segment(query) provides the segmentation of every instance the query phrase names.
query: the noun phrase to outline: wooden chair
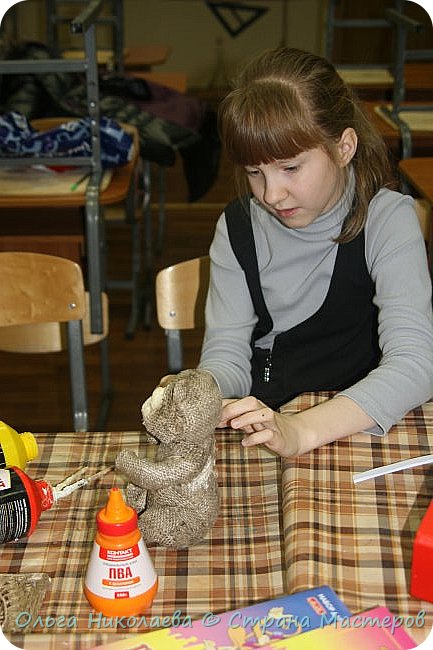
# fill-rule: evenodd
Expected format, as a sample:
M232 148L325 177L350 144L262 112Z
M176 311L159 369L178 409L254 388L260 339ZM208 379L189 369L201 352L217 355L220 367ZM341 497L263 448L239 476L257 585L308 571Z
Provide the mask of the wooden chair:
M158 324L165 330L167 347L168 372L175 373L183 369L183 348L181 334L181 330L196 329L204 326L204 318L205 304L209 282L209 270L210 260L208 256L203 256L178 263L160 270L156 277L156 307Z
M88 431L88 409L83 345L99 342L101 347L101 403L96 430L104 430L112 391L110 382L108 356L108 297L103 293L103 314L104 326L102 334L90 334L89 297L84 288L82 273L79 265L65 258L32 252L0 252L0 350L19 353L46 353L67 349L69 358L73 425L75 431Z

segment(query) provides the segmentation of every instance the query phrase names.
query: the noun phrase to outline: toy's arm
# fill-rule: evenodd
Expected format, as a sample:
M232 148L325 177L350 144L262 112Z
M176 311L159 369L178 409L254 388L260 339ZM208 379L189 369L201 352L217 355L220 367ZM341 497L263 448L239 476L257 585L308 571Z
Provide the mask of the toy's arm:
M159 462L144 458L140 460L135 453L127 450L122 450L118 455L115 462L116 469L122 473L133 483L145 489L152 490L170 486L180 482L190 481L197 473L197 463L184 458L174 456Z

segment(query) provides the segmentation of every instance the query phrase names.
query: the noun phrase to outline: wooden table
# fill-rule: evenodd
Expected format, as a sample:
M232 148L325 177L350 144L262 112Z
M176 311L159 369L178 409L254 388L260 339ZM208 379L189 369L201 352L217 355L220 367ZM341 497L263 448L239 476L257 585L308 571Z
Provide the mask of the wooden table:
M433 226L432 222L433 200L433 157L416 157L414 158L407 158L400 161L398 166L400 172L407 184L413 188L428 204L430 209L425 211L426 216L424 220L424 231L426 235L427 246L431 273L433 273Z
M433 61L425 61L421 62L409 62L404 65L405 89L406 99L410 101L426 101L431 102L433 99Z
M51 254L58 254L55 248L49 248L50 236L60 235L63 247L66 241L68 224L62 217L62 211L70 215L74 209L84 211L84 238L87 254L88 285L91 299L92 331L96 332L95 323L102 328L102 305L99 300L106 287L103 276L104 262L104 250L103 219L98 207L117 204L126 201L129 210L128 222L135 226L134 200L131 194L135 191L139 154L139 140L137 128L128 124L122 124L123 128L133 136L133 154L129 162L112 170L112 176L106 188L103 186L97 197L98 211L87 209L86 188L87 183L83 183L74 191L70 191L69 184L65 189L58 191L48 189L42 192L39 186L35 191L31 185L26 192L18 191L12 194L10 186L4 189L0 184L0 241L5 234L5 239L0 245L0 250L16 249L17 245L21 248L20 241L25 246L21 249ZM137 324L139 306L141 299L134 284L138 278L131 278L132 296L131 316L127 328L127 333L132 335ZM43 118L32 121L32 126L39 131L46 131L70 120L66 117L61 118ZM71 234L72 246L69 250L80 250L82 241L77 230L77 219L71 221L72 230ZM29 211L31 221L34 216L34 222L26 233L24 226L28 219L20 221L19 217L25 209ZM138 239L135 234L132 238L137 251L141 249ZM58 230L56 230L56 214L58 214ZM37 215L41 223L40 227L36 222ZM47 227L53 229L47 236ZM45 222L45 209L49 218ZM13 236L16 240L14 247L12 243ZM29 163L34 163L34 159L29 159ZM52 187L51 179L48 187ZM73 254L72 258L78 261Z
M160 65L166 62L171 52L171 47L161 44L146 44L148 45L131 46L125 47L123 51L123 63L125 70L151 70L156 65ZM112 67L114 63L114 51L109 49L101 50L100 48L97 52L97 61L99 65L104 66ZM80 59L84 58L84 52L79 50L66 50L62 52L62 57L68 59Z
M159 590L147 617L170 616L178 609L184 617L200 618L207 611L218 613L322 584L331 586L353 613L378 605L386 605L395 616L415 616L422 610L427 611L424 627L405 626L418 643L428 635L433 620L431 604L414 599L408 593L412 546L415 533L432 496L432 468L424 466L355 485L352 479L354 473L409 457L433 453L433 402L410 413L383 438L362 434L323 447L293 460L282 461L263 448L244 449L240 444L240 434L231 430L217 431L217 467L221 499L220 514L213 528L201 543L189 549L176 551L154 546L149 551L160 580ZM26 650L64 648L80 650L140 629L98 628L82 590L82 583L94 537L96 512L105 504L109 488L114 484L125 487L122 477L111 472L98 484L81 490L43 514L33 535L27 540L5 545L0 556L0 572L17 573L43 571L52 579L40 612L43 621L59 621L60 616L71 617L74 624L68 631L54 623L49 628L39 625L27 635L7 634L12 642ZM139 432L36 434L40 450L39 458L28 465L27 472L34 478L43 478L55 484L85 463L91 472L111 465L120 449L129 448L141 455L153 453L154 447L147 445ZM300 396L288 407L293 413L326 398L326 393Z
M424 198L433 206L433 157L416 157L402 160L399 163L399 170L410 185Z
M132 46L125 47L123 62L125 70L151 70L156 65L160 65L166 62L171 52L171 48L168 46L160 44L146 44L148 45Z
M376 108L384 104L384 102L370 101L366 101L361 103L367 114L381 134L392 153L397 161L401 159L401 138L399 130L396 126L391 125L377 113ZM433 124L432 129L423 131L413 130L411 134L412 136L412 156L429 156L433 155ZM405 102L404 106L410 107L411 103ZM404 112L402 112L401 117L404 121Z
M356 67L348 66L348 83L356 92L360 98L366 101L383 102L392 102L394 79L391 73L391 68L385 66L377 71L364 69L362 67ZM425 61L418 62L409 62L404 65L405 97L406 101L433 102L433 62ZM337 63L337 71L339 67Z
M185 72L165 71L134 71L131 75L135 78L143 79L164 86L174 89L181 93L185 94L187 90L187 76Z

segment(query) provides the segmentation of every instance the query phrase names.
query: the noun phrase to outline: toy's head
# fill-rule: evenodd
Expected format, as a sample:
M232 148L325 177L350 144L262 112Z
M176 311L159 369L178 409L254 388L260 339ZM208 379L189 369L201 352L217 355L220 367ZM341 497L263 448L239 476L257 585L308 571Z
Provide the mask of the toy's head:
M150 398L143 404L142 409L143 423L147 431L161 443L175 443L180 445L184 443L199 443L214 433L215 426L219 422L222 405L222 398L216 382L210 373L200 370L184 370L178 374L164 387L157 387Z

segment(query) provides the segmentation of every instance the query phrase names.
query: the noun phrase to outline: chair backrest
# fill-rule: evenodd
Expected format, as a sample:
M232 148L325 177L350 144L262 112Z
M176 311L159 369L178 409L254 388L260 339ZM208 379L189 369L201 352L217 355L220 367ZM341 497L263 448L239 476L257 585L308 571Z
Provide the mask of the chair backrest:
M73 422L75 431L86 431L88 424L87 394L85 374L83 345L104 341L108 333L108 302L105 293L103 297L103 310L106 315L103 334L91 335L89 315L89 298L85 291L82 273L79 265L68 259L39 253L23 252L0 252L0 350L11 352L31 353L54 352L67 348L69 357ZM102 372L104 377L104 390L109 386L108 361L104 352ZM104 415L107 408L104 402ZM83 338L83 329L86 333Z
M68 348L67 333L67 323L55 321L51 322L12 325L4 327L0 326L0 350L17 353L46 353L59 352ZM89 293L85 291L85 298L86 310L82 322L83 342L84 346L90 345L100 342L108 336L109 325L108 298L106 293L102 293L103 328L103 332L99 334L91 333L90 314L90 300Z
M175 264L159 271L156 277L156 306L158 323L165 331L167 338L168 367L171 372L177 372L183 368L183 355L180 331L204 326L204 316L205 304L209 282L209 267L210 261L208 256L203 256Z
M84 284L80 267L76 263L66 259L44 254L24 252L0 252L0 327L57 321L64 322L83 319L86 311Z
M209 256L203 256L178 263L160 270L156 277L156 302L158 323L165 329L192 329L204 325L204 308L209 281Z

